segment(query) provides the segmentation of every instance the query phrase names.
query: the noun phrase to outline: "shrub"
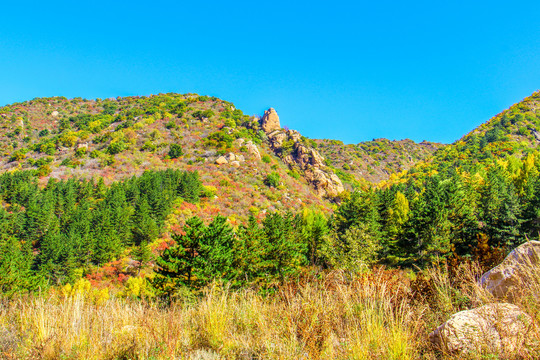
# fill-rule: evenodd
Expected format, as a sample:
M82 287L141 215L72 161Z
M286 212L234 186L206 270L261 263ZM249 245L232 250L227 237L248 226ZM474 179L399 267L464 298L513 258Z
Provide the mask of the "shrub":
M87 148L85 147L81 147L76 150L75 155L77 157L81 157L85 156L87 152Z
M525 127L523 126L518 129L518 134L521 135L528 135L529 133L528 129Z
M266 155L263 155L261 159L264 163L270 163L271 161L271 160L270 156Z
M174 159L179 157L183 155L183 151L181 145L174 143L170 145L170 146L168 154L170 158Z
M217 188L213 186L203 186L202 192L201 196L207 198L211 198L215 196L217 192Z
M46 176L50 174L52 171L49 164L44 164L39 167L36 173L37 176L40 177Z
M279 186L281 182L281 178L279 174L277 172L273 172L269 174L268 173L265 180L265 184L271 187L277 187Z
M211 110L207 110L203 111L200 110L193 112L192 116L197 119L201 120L204 118L209 118L215 115L213 111Z
M144 143L144 144L141 148L142 150L147 151L154 152L157 148L157 146L151 141L149 140Z
M165 127L168 129L176 129L178 127L174 120L170 120L170 121L166 123Z
M295 170L290 170L289 172L288 170L288 175L292 177L293 178L298 180L300 178L300 174Z
M97 150L93 150L90 154L90 158L94 158L93 159L101 157L104 154L101 151Z
M115 141L111 142L107 149L107 153L111 154L109 155L114 155L119 153L127 149L129 147L128 146L124 141L120 140L121 141Z
M9 161L12 162L22 160L26 158L26 156L24 152L19 150L20 151L17 151L11 156Z

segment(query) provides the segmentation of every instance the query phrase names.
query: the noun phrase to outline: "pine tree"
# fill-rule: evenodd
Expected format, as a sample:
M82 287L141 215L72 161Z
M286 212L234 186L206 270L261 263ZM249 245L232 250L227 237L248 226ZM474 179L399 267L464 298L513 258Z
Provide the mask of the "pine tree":
M293 275L299 271L301 266L306 264L306 255L307 247L303 240L298 228L298 218L296 218L290 213L283 214L274 213L267 215L263 222L263 236L261 245L264 250L261 265L271 279L283 281L287 275Z
M199 259L197 259L201 251L201 246L206 228L202 221L197 217L192 217L186 221L184 228L184 234L173 234L172 237L177 244L165 250L161 256L156 261L157 268L156 272L156 276L153 281L154 285L160 293L170 297L183 285L190 287L197 287L199 283L197 276L197 270L199 266Z

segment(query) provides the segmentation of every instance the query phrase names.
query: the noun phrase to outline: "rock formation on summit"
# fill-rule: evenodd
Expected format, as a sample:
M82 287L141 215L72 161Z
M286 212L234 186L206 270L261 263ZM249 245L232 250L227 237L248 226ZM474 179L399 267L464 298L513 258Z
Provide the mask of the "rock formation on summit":
M263 116L261 121L261 125L266 134L276 130L280 130L281 129L279 117L276 112L275 109L271 108L267 110L266 110Z
M294 130L287 130L281 129L279 118L276 111L272 108L264 112L265 113L261 120L261 126L265 132L274 151L289 167L299 169L304 175L306 179L315 189L319 196L335 197L345 190L339 177L332 172L324 163L324 159L316 150L305 143L300 133Z

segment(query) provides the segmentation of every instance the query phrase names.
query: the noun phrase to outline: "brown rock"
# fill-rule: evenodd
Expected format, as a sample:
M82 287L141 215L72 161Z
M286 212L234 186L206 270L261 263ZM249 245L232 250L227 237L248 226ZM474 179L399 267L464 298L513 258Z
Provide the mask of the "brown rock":
M429 335L430 341L446 352L463 354L472 353L480 354L484 352L508 354L512 354L523 345L530 335L532 321L531 317L521 311L519 307L506 303L489 304L472 310L461 311L451 316L449 320L440 326Z
M287 133L288 137L294 141L294 142L298 142L301 138L301 134L298 131L294 130L288 130Z
M227 164L228 162L225 157L221 156L215 160L216 164L220 165Z
M263 116L261 121L261 125L263 129L266 133L269 133L273 131L281 129L279 117L276 112L273 108L269 108L271 109L266 110Z
M238 161L233 161L229 163L231 164L229 165L236 167L240 167L240 162Z
M228 153L225 157L227 161L231 162L236 160L236 158L235 154L231 152L232 153Z
M253 155L256 159L260 160L261 158L261 156L259 151L257 145L253 144L253 142L252 141L248 141L245 146L249 154Z
M334 174L330 174L320 169L314 167L310 167L303 172L307 181L313 185L319 196L325 196L334 197L338 195L344 191L343 185L338 177Z
M273 133L268 135L271 143L274 150L278 150L281 149L283 142L287 140L287 134L286 134L282 132L275 132Z
M480 280L480 285L492 294L496 298L512 301L522 288L529 282L539 282L538 278L540 269L540 241L529 241L516 248L505 258L503 262L483 275Z
M238 138L238 139L234 141L234 144L239 147L240 147L245 143L245 139L241 138Z
M324 162L324 158L315 150L313 148L307 147L297 142L296 149L296 155L297 161L303 169L309 165L319 168L323 168L325 166Z

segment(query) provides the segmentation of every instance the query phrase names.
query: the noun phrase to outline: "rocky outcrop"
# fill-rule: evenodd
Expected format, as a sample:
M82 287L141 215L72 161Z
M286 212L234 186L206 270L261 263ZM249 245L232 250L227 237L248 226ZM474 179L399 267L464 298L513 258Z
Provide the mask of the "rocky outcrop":
M260 160L261 158L261 156L257 146L251 140L247 142L245 146L249 154L253 155L256 159Z
M505 299L512 302L526 284L534 280L540 276L540 241L530 241L521 245L515 249L507 256L503 262L483 275L480 280L480 285L492 294L496 298L501 299Z
M530 336L532 328L532 318L520 310L517 306L506 303L499 303L485 305L476 309L463 311L454 314L450 319L440 326L429 335L431 342L435 344L442 350L449 353L460 354L475 353L480 354L486 351L502 354L512 354L523 345Z
M279 130L281 129L279 117L276 112L273 108L269 108L271 109L266 110L263 116L261 121L261 125L265 133L271 133L272 131Z
M340 179L335 174L326 172L317 168L309 168L304 171L304 175L307 181L313 185L319 196L325 196L334 197L339 195L344 189Z
M279 118L273 108L266 111L261 121L261 125L267 136L271 146L274 151L289 167L298 169L303 173L305 178L315 189L319 196L335 197L345 190L340 179L325 165L323 157L313 148L303 142L301 134L294 130L287 130L281 129L279 122Z

